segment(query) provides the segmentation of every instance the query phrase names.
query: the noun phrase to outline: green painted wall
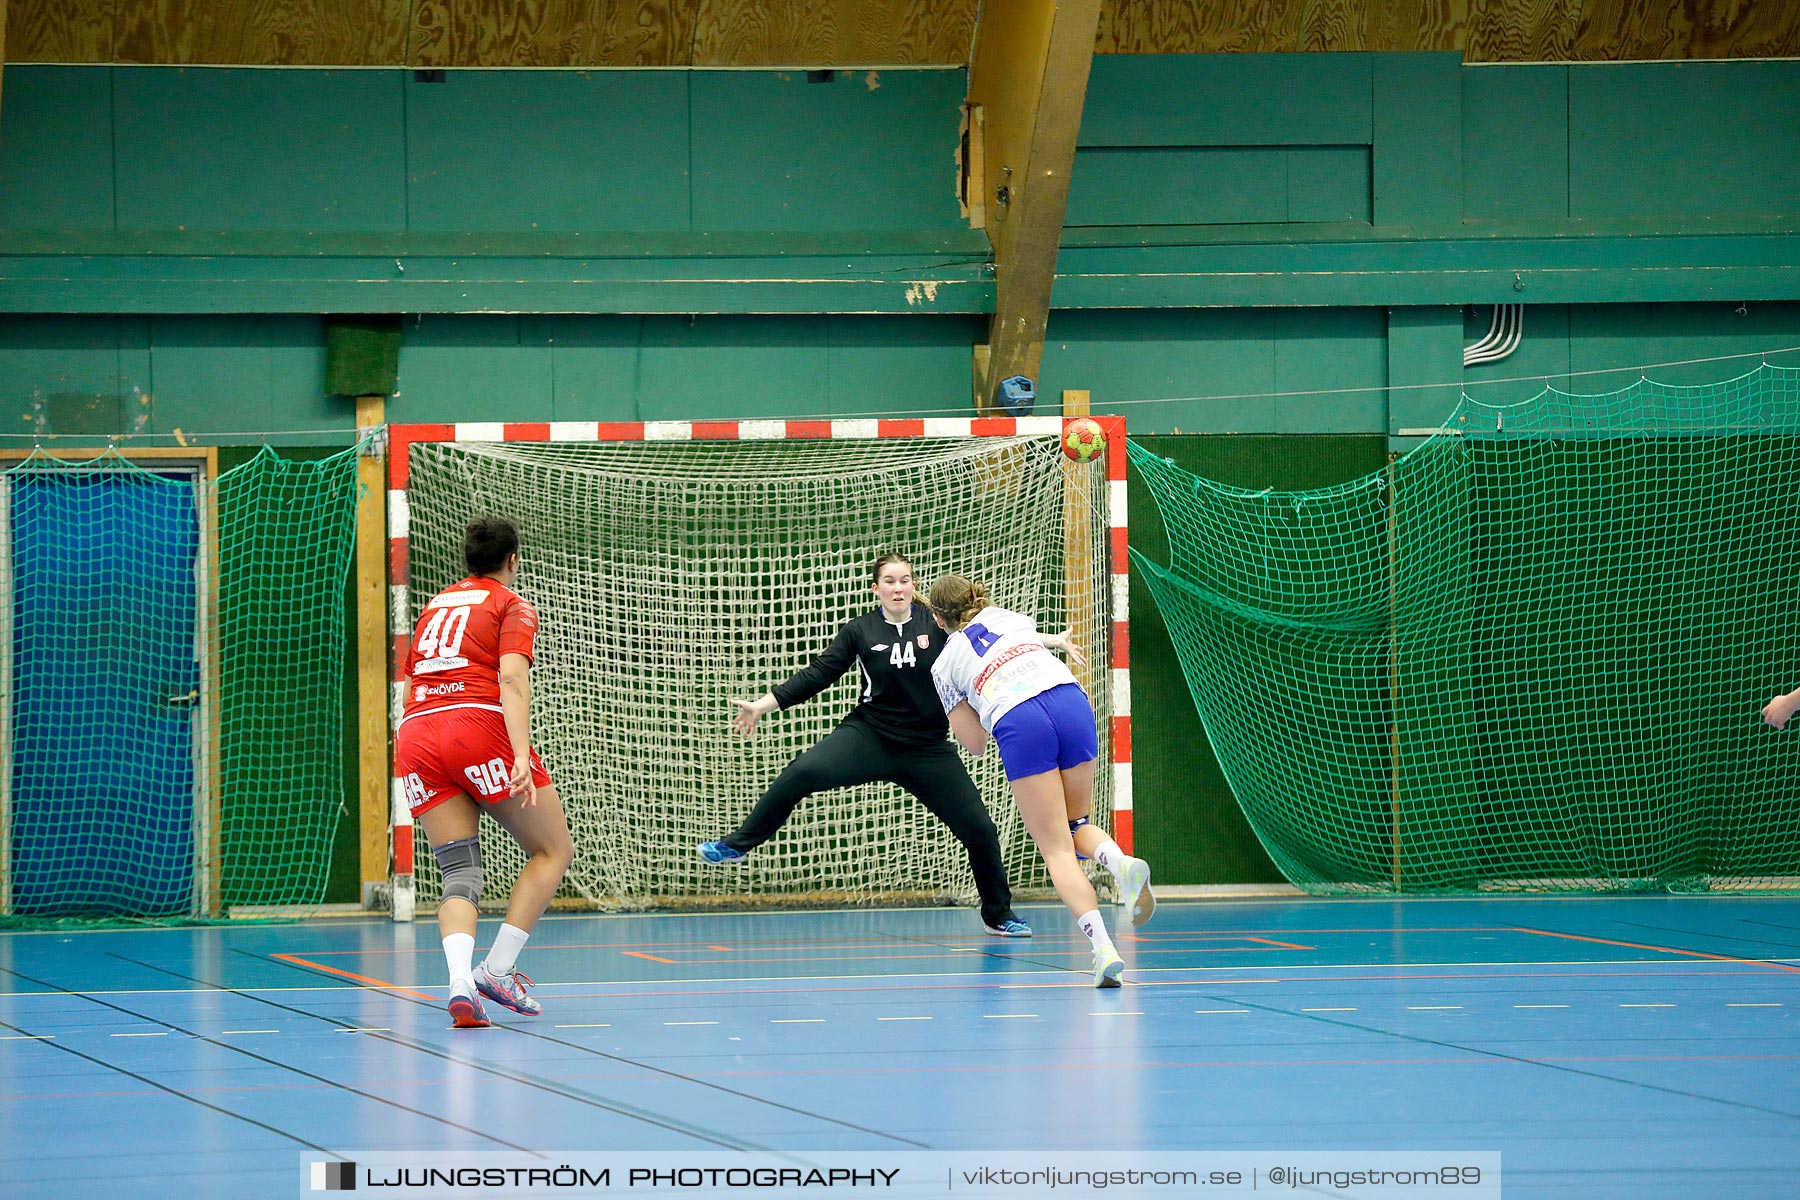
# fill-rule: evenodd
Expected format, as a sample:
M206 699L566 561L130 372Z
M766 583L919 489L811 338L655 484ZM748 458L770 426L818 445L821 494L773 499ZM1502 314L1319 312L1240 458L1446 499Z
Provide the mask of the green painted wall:
M408 71L365 71L16 66L7 72L6 105L0 112L0 230L285 233L296 250L319 235L396 232L494 234L773 230L804 231L959 229L953 158L964 85L962 72L941 70L843 74L824 84L792 72L450 71L442 83L421 83Z
M1366 146L1325 145L1261 147L1095 147L1079 149L1064 224L1075 227L1370 221L1372 216L1372 158Z
M46 316L0 317L0 447L43 435L130 436L154 445L199 440L220 444L269 440L282 445L348 443L355 416L351 401L324 395L324 321L317 317L263 316L187 317ZM318 430L345 430L340 436L319 436Z
M954 156L963 73L944 70L845 73L818 85L793 72L457 71L425 84L410 72L23 66L11 71L0 123L0 312L341 312L986 313L993 303L985 242L957 216ZM1452 54L1324 55L1100 56L1088 94L1055 297L1059 308L1428 307L1517 300L1541 305L1800 298L1800 62L1466 67Z
M1377 434L1438 425L1455 404L1458 380L1482 398L1524 399L1550 380L1569 390L1605 390L1635 380L1639 364L1708 359L1800 345L1800 304L1528 306L1521 347L1505 361L1461 371L1461 347L1483 336L1489 308L1188 310L1054 313L1038 382L1047 412L1066 388L1088 389L1096 409L1124 413L1134 433ZM388 406L393 421L614 420L959 413L969 410L970 347L985 331L979 317L543 317L430 315L405 319L398 391ZM279 316L169 317L3 316L0 325L0 446L47 435L132 436L172 445L177 439L321 446L351 441L353 405L324 393L324 320ZM1661 369L1654 373L1676 383L1737 375L1755 364L1755 357Z
M849 416L880 412L967 411L971 389L971 345L982 337L986 326L977 318L699 316L695 317L432 317L407 322L401 357L401 387L389 410L395 420L638 420L788 416Z
M1723 302L1712 304L1636 304L1527 307L1524 336L1514 356L1500 362L1469 368L1465 377L1471 393L1488 402L1529 398L1549 382L1564 391L1602 392L1624 387L1640 378L1635 365L1648 362L1682 364L1660 367L1650 373L1660 381L1681 384L1708 383L1742 374L1757 366L1761 352L1774 348L1800 347L1800 303ZM1488 330L1489 309L1471 311L1463 331L1471 343ZM1800 363L1800 355L1771 355L1769 361L1791 366ZM1753 356L1724 361L1705 361L1726 355ZM1566 372L1583 373L1577 378L1556 378Z
M1800 207L1800 63L1787 60L1716 63L1656 63L1636 65L1630 71L1569 69L1569 214L1578 218L1613 216L1652 217L1739 214L1794 214Z
M1455 54L1293 54L1289 55L1106 55L1095 58L1072 183L1071 225L1207 224L1236 219L1300 222L1359 219L1387 225L1492 219L1504 221L1796 215L1800 204L1800 62L1773 61L1550 65L1463 65ZM1188 216L1174 221L1133 219L1144 205L1180 206L1181 198L1118 194L1114 212L1097 211L1084 170L1126 150L1150 164L1159 150L1170 164L1204 160L1201 151L1229 149L1272 153L1211 160L1259 171L1292 147L1339 148L1338 174L1317 180L1317 187L1344 186L1366 168L1351 149L1366 151L1373 162L1373 217L1279 216L1290 180L1207 179L1206 188L1228 195L1254 187L1264 199L1260 217L1220 218L1207 213L1208 196L1192 196Z
M1186 309L1144 312L1058 312L1052 315L1040 375L1040 394L1056 396L1065 388L1087 388L1096 410L1124 412L1130 428L1147 432L1214 433L1357 433L1381 431L1385 420L1383 385L1387 382L1385 320L1382 310L1338 309ZM1310 394L1338 389L1367 389L1336 394Z

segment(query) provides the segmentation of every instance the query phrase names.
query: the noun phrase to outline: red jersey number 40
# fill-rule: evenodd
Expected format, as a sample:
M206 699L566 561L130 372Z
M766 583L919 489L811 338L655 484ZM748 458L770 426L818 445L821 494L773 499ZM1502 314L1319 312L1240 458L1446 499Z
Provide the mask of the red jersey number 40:
M421 659L451 658L458 654L468 623L471 609L467 606L440 609L433 613L419 637L417 652Z

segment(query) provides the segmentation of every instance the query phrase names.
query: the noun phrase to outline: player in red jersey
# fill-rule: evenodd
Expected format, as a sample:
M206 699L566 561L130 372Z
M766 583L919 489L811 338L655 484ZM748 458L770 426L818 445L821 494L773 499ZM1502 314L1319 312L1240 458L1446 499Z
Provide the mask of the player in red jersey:
M574 858L572 841L556 788L530 745L530 669L538 623L535 608L511 589L520 567L518 530L506 519L483 518L467 525L464 552L469 575L432 598L419 620L406 659L406 703L396 738L396 773L441 868L444 885L438 920L449 971L449 1008L457 1027L488 1026L481 996L523 1015L536 1016L542 1008L525 990L531 981L515 970L517 956ZM478 822L483 809L508 832L529 857L512 890L505 919L485 961L471 965L483 882Z

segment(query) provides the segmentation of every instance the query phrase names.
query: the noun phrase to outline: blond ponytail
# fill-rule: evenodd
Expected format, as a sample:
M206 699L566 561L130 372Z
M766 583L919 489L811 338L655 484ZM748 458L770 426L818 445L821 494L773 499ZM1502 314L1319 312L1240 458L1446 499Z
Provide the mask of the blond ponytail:
M945 575L932 585L927 604L953 631L961 628L983 609L991 604L991 597L984 586L959 575Z

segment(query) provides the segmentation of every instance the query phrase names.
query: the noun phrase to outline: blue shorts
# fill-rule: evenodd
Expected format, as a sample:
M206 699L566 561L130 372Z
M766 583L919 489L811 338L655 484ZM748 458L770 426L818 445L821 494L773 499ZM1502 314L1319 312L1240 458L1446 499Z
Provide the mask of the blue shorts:
M1068 769L1097 758L1098 750L1095 717L1086 693L1078 684L1063 684L1026 700L1006 713L992 730L1009 781L1059 769Z

